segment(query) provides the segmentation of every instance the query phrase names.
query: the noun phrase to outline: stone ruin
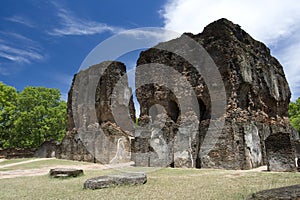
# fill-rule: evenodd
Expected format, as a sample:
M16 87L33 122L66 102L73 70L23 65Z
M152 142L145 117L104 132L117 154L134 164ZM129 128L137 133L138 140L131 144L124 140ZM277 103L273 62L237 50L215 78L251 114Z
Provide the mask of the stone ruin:
M86 70L80 72L76 75L74 77L72 85L68 95L67 122L67 133L58 149L57 158L93 162L100 162L104 164L111 163L126 162L130 162L130 142L132 134L128 131L126 132L116 125L111 108L110 99L115 85L123 75L126 75L126 69L125 65L119 62L106 62L93 66ZM100 126L102 130L93 130L93 136L96 138L87 138L84 142L75 126L74 113L72 109L72 103L77 100L71 97L74 95L77 99L82 97L79 95L75 95L72 93L77 93L88 85L92 81L90 81L100 70L103 76L97 79L98 83L95 89L95 96L94 105L91 106L96 112L93 119L89 118L92 116L84 116L84 111L79 111L79 115L82 115L84 121L82 127L95 126ZM130 107L131 119L129 120L135 120L135 111L133 101L133 97L128 94L131 94L131 89L127 86L126 88L127 100L116 105L119 109ZM79 80L78 84L81 88L75 87L75 80ZM92 134L86 134L82 137L88 137ZM123 152L120 151L119 147L123 147ZM94 124L90 123L94 120ZM104 68L107 70L102 71Z
M184 91L175 92L164 86L155 83L142 85L136 89L136 96L140 106L139 127L145 127L136 131L134 126L135 114L132 92L128 86L125 65L119 62L104 62L79 72L74 78L68 99L68 124L67 133L56 153L58 158L94 162L100 162L104 164L134 161L136 166L147 166L154 167L161 166L197 168L250 169L267 164L270 171L292 171L296 170L295 161L295 151L294 142L296 133L289 123L288 114L288 107L291 95L283 69L278 60L270 55L270 50L262 43L255 40L237 25L225 19L221 19L206 26L201 34L194 35L188 32L176 39L162 43L141 53L137 62L136 75L142 79L151 79L151 73L144 77L140 73L146 65L155 63L155 67L169 66L187 80L194 92L196 100L188 103L198 106L200 117L193 112L181 110L180 102L188 96ZM173 52L167 51L163 47L169 44L178 50L186 45L181 40L185 37L191 38L203 47L213 60L218 69L222 79L225 94L213 94L203 76L183 57ZM122 79L124 86L118 94L113 92L116 85ZM88 99L80 90L87 94L93 90L95 94L95 99ZM224 108L222 104L215 104L216 98L225 99ZM224 110L223 115L215 115L214 110ZM79 105L74 112L74 102ZM96 112L86 116L92 109ZM88 85L97 85L90 89ZM174 81L180 84L181 79ZM215 84L216 89L222 86ZM181 86L175 86L176 91ZM115 120L118 115L118 124ZM207 70L212 74L216 72ZM199 53L198 58L203 58ZM112 102L112 98L118 99Z

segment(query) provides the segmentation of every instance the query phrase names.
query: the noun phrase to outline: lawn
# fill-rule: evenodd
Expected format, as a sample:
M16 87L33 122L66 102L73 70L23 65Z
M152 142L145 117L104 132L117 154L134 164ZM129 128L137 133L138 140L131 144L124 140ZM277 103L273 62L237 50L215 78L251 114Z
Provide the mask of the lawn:
M47 175L32 177L25 177L6 179L0 179L0 199L144 199L142 200L151 199L201 199L244 199L254 192L266 189L296 184L300 184L300 173L282 173L260 172L233 171L229 170L193 169L179 169L166 168L158 170L154 170L147 173L148 181L145 185L133 186L126 186L96 190L83 189L83 184L86 179L97 176L115 173L120 173L120 171L111 169L107 170L85 170L84 175L76 178L58 179L51 178ZM140 172L144 169L134 169ZM36 162L34 167L38 167ZM54 159L52 162L56 162Z

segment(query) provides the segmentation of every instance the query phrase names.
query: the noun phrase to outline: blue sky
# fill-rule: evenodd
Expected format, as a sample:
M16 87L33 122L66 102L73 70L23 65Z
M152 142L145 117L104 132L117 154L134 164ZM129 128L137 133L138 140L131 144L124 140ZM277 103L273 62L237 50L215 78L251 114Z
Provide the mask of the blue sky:
M180 33L187 32L199 33L209 23L220 18L224 17L238 24L255 38L267 44L271 49L272 54L277 57L284 67L293 95L293 100L300 95L300 66L298 60L300 53L300 4L298 0L263 0L247 0L243 1L237 0L217 0L213 1L205 0L131 0L125 1L119 0L99 1L59 0L46 1L32 0L1 0L0 7L0 81L21 90L27 85L59 88L65 99L70 86L73 74L77 73L82 62L87 55L96 45L115 34L125 30L143 27L163 27ZM134 62L137 52L125 59L131 66Z
M107 1L90 1L87 3L80 3L83 1L50 1L28 0L21 1L17 0L2 0L0 8L0 81L13 86L21 91L26 85L41 86L59 88L65 97L69 89L73 75L78 72L81 63L90 51L101 42L111 36L123 30L149 26L158 27L163 27L163 21L159 15L159 11L163 5L162 1L153 2L148 1L130 0L130 2L113 0Z

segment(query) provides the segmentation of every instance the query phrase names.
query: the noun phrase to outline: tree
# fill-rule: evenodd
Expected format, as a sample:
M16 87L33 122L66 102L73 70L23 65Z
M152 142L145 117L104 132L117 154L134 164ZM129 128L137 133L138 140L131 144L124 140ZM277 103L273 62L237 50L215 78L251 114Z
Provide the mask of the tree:
M300 96L295 102L291 102L289 106L289 115L290 121L293 127L300 133Z
M0 122L2 126L0 130L0 141L2 141L4 147L37 147L47 140L56 140L60 141L64 136L66 128L66 102L60 100L60 93L58 89L47 88L43 87L27 87L21 92L17 92L10 87L11 93L15 92L12 98L9 99L4 96L9 92L4 93L0 93L0 99L4 99L6 103L5 109L2 109L2 117ZM7 117L4 113L8 112L5 110L10 110L10 117Z
M9 146L9 142L7 141L10 141L14 134L14 123L16 116L16 110L17 92L15 88L6 85L1 82L0 83L0 147L3 146Z

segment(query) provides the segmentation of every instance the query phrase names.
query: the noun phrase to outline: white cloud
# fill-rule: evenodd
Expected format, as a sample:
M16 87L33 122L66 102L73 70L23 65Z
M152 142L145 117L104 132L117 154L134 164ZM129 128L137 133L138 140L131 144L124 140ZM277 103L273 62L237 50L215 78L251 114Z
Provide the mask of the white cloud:
M164 19L165 28L183 33L184 32L200 33L206 25L220 18L226 18L240 25L246 31L256 39L265 43L275 52L277 57L283 64L293 95L293 99L300 94L297 90L300 84L300 74L298 57L300 52L300 37L295 37L293 36L300 33L296 31L300 29L300 4L298 0L263 0L265 1L257 0L216 0L212 1L206 0L171 0L166 4L161 12L161 14ZM287 41L290 43L282 45Z
M0 34L0 57L14 62L21 63L21 64L25 63L29 64L33 61L39 61L44 59L44 56L41 54L40 49L38 43L37 43L26 37L15 33L1 31Z
M0 44L0 56L1 56L10 60L16 61L19 62L23 62L30 63L30 60L42 60L43 58L44 57L40 54L29 49L25 49L25 50L8 46L6 45Z
M24 16L18 16L16 15L8 18L4 18L8 21L11 21L12 22L21 24L27 26L31 28L34 28L35 27L31 20L30 20Z
M40 46L39 43L31 39L26 37L23 35L16 33L12 32L8 32L0 31L0 35L1 34L7 35L7 37L14 38L16 41L17 39L19 43L20 42L28 44L33 47L34 46L38 47Z
M151 41L151 43L155 43L164 42L175 38L180 36L180 33L173 31L169 31L164 29L164 28L151 27L147 27L145 28L141 28L126 30L121 32L122 34L129 35L133 37L137 40L142 40Z
M267 0L262 1L260 0L246 0L242 1L238 0L216 0L212 1L206 0L174 0L166 4L164 9L161 13L165 20L165 28L181 32L190 32L197 33L201 32L205 26L214 21L221 18L226 18L242 26L242 28L251 34L257 39L261 40L270 44L274 40L276 40L280 37L288 36L295 27L300 17L300 5L297 0L271 0L273 1Z
M13 54L2 52L4 51L0 49L0 57L4 58L8 60L13 61L20 63L29 63L29 60L28 59L21 56L15 55L11 55Z
M300 97L300 64L299 60L300 50L300 34L297 35L296 32L288 41L288 45L283 48L279 46L275 49L279 51L275 53L276 58L277 57L278 57L280 62L281 62L285 69L285 73L289 82L290 87L292 91L292 99L293 101ZM300 27L299 30L300 32Z
M53 4L57 9L58 10L57 15L60 20L59 23L60 23L60 27L59 28L55 28L51 31L48 33L51 35L59 36L70 35L90 35L97 34L105 32L113 32L113 33L121 31L123 29L116 27L107 25L107 24L89 20L83 19L77 17L71 12L63 8L62 8L58 5L53 3Z

